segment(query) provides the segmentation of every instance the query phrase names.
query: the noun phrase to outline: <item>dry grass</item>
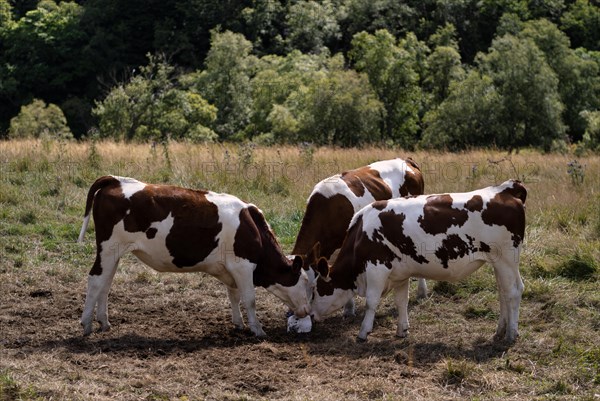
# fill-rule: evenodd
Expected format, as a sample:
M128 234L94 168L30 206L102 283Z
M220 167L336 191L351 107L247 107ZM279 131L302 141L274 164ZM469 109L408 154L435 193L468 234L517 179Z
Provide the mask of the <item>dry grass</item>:
M209 399L363 400L536 399L600 400L600 294L598 283L600 261L600 156L588 156L578 160L585 168L584 184L577 184L566 171L573 156L524 151L504 161L506 154L486 150L456 154L397 151L393 149L340 149L300 147L256 148L250 146L169 144L168 148L103 142L96 144L22 141L0 143L0 400L25 399L122 399L126 400ZM83 303L87 273L93 260L91 235L83 246L74 243L79 231L87 189L97 176L107 174L129 175L148 182L166 182L234 194L262 208L286 250L290 251L301 220L306 197L317 181L337 172L383 159L409 155L422 165L428 193L470 190L519 177L527 187L527 234L521 266L526 288L521 308L520 339L511 347L490 342L499 312L493 274L485 267L460 284L429 283L433 294L423 302L410 303L411 335L407 340L395 339L393 300L385 298L378 311L375 330L366 345L354 342L361 321L362 302L356 319L333 318L316 326L310 335L296 338L285 333L284 307L277 299L258 288L258 310L269 337L259 342L247 332L232 332L228 302L222 286L205 275L158 274L128 256L122 262L109 299L113 331L82 338L78 322Z

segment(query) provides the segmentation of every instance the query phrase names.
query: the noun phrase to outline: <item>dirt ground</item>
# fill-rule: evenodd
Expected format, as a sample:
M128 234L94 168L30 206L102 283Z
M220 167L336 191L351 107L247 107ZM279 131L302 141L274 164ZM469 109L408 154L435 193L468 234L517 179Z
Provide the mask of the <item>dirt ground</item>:
M158 274L131 259L123 272L118 272L109 297L109 313L113 329L82 338L79 322L85 295L86 274L70 283L66 280L44 279L6 274L0 286L0 370L8 370L18 388L12 389L15 399L28 394L31 398L104 400L220 399L233 400L264 399L304 400L429 399L461 399L482 397L486 399L526 399L534 395L527 382L536 374L533 362L526 362L532 346L544 353L545 346L532 338L521 340L511 348L488 341L494 330L497 317L468 319L464 315L465 301L433 292L430 298L418 303L411 297L411 339L395 339L395 313L391 299L385 298L380 305L374 330L367 343L356 343L364 304L358 302L357 318L343 319L340 314L313 326L313 331L302 336L286 333L285 306L262 288L257 290L257 310L268 336L265 340L255 339L249 330L235 331L230 321L230 310L224 287L213 278L200 274ZM11 392L4 390L5 397L11 398ZM511 369L512 364L521 368Z

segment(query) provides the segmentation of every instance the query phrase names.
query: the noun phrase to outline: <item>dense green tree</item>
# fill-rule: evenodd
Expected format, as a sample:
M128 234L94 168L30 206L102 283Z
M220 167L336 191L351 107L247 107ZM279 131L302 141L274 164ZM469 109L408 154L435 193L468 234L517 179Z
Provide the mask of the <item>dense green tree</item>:
M590 50L600 50L600 8L597 2L586 0L577 0L569 6L567 11L562 15L561 20L562 28L570 38L575 48L580 47L584 47Z
M298 139L305 141L311 141L323 145L354 146L379 140L377 133L383 109L382 105L373 91L366 76L360 75L354 71L342 69L340 64L339 68L330 68L331 71L318 73L315 79L306 87L302 87L288 98L285 105L290 109L298 123Z
M434 49L432 53L428 56L427 63L428 69L426 77L424 81L424 85L428 92L432 94L432 104L434 107L442 102L448 96L449 86L452 81L462 79L464 75L464 69L462 68L455 28L452 24L446 24L445 26L438 29L435 34L430 37L430 47Z
M14 78L19 83L18 96L39 96L47 99L60 100L57 94L63 94L71 90L74 85L86 85L81 81L88 76L91 66L82 56L82 50L87 42L86 34L80 29L79 21L83 11L82 7L72 2L62 2L58 4L51 0L42 0L36 9L28 12L24 17L18 20L4 36L5 42L5 52L3 56L6 62L14 66L13 72Z
M547 20L534 20L523 23L523 29L518 35L523 38L527 38L533 40L538 48L544 52L547 63L557 75L558 81L558 90L562 102L565 106L563 117L565 123L570 128L569 133L575 140L580 140L585 130L586 123L580 112L587 110L594 110L600 108L600 82L599 65L584 54L581 55L571 49L567 35L560 31L557 26Z
M257 53L263 54L272 53L279 53L284 50L285 44L282 35L285 18L285 8L279 0L254 0L251 7L244 8L241 13L244 25L243 32L248 39L253 43L253 47Z
M343 3L346 10L345 17L340 22L347 41L351 40L354 35L363 31L373 33L378 30L385 29L394 36L398 37L403 36L410 31L414 31L417 27L418 16L417 12L408 2L393 0L348 0Z
M29 11L21 18L3 25L0 33L2 40L0 46L0 116L10 115L20 105L28 103L34 98L40 98L50 102L59 104L64 100L67 93L78 94L85 93L88 87L97 83L89 78L94 67L83 55L87 37L80 27L80 19L84 9L74 2L62 2L58 4L50 0L41 0L36 9Z
M472 93L481 93L491 79L494 93L502 100L497 120L510 132L494 128L494 139L484 141L508 148L518 146L547 146L554 138L580 140L589 128L589 114L600 108L600 6L593 0L175 0L0 0L0 137L7 137L10 120L35 98L59 106L76 138L98 123L107 125L90 114L96 101L105 105L135 99L145 106L146 98L133 92L152 90L161 97L139 117L127 102L121 104L133 120L114 128L123 137L190 136L192 121L201 119L199 138L218 133L221 140L249 139L282 142L304 140L313 135L318 142L350 143L349 135L356 127L331 131L331 119L320 109L310 108L317 103L318 83L359 97L368 103L373 92L384 107L378 119L365 118L364 128L377 119L379 126L367 136L357 133L356 144L375 139L410 147L422 136L424 115L429 140L438 116L458 119L458 109L467 111L475 106L461 105L457 94L470 88ZM162 54L176 70L188 72L179 79L173 70L164 87L137 67L146 63L146 54ZM319 126L328 133L305 131L316 126L302 107L313 111L326 120ZM324 111L346 101L344 96L321 95ZM199 117L175 108L217 111L217 118ZM354 103L346 106L369 117L372 104L360 111ZM460 139L470 147L480 143L479 133L472 140ZM350 80L346 85L338 82L341 76ZM469 127L464 117L457 126ZM460 142L441 146L460 147ZM476 67L479 81L471 72Z
M251 113L251 105L252 101L250 79L254 72L256 58L250 55L253 45L241 35L229 31L223 32L213 31L212 45L205 62L206 67L201 73L195 74L194 85L202 96L217 107L218 111L215 129L221 139L232 139L234 135L242 133L249 121Z
M586 121L587 124L586 131L583 137L583 144L585 148L595 151L600 151L600 111L586 111L582 112L582 116Z
M300 0L290 6L286 19L287 41L290 47L294 49L298 49L305 52L320 52L322 48L327 45L331 45L342 37L338 20L342 11L336 7L330 0L319 1L305 0Z
M562 138L565 130L561 117L564 107L560 100L557 76L547 63L543 53L531 39L521 39L509 34L494 40L489 53L481 56L479 60L479 65L483 72L491 77L499 93L502 97L501 121L508 133L507 138L498 137L497 145L511 149L523 146L541 146L548 148L552 140Z
M453 81L450 86L449 96L442 102L440 106L429 111L424 118L425 129L420 145L426 148L446 149L453 151L473 147L483 147L495 144L501 146L507 141L508 133L501 121L501 116L503 105L503 99L496 89L492 79L488 76L482 75L478 70L472 70L463 81Z
M197 93L179 88L174 72L174 68L162 60L150 56L148 66L140 67L140 74L136 75L128 82L113 89L103 101L97 103L93 111L99 121L99 132L101 137L111 137L118 140L164 140L168 138L179 139L190 139L196 141L213 141L217 136L208 126L212 124L216 118L216 109Z
M316 76L317 72L327 70L330 59L328 54L304 54L296 50L284 57L276 56L264 56L258 62L256 75L251 79L252 102L252 110L249 124L245 129L249 137L262 133L271 133L276 142L293 142L297 132L278 129L287 124L281 124L281 119L289 114L289 110L282 106L291 95L302 87L309 86ZM277 121L277 128L273 127L273 121ZM281 105L273 115L272 110Z
M415 70L416 62L414 55L398 46L394 37L385 30L380 30L371 35L365 32L356 34L352 42L351 58L357 71L366 73L372 86L383 104L385 109L382 128L383 140L393 140L407 147L413 146L416 141L415 135L418 129L419 109L422 94L418 85L419 77Z
M73 137L66 123L66 119L60 108L53 104L47 104L43 101L35 98L32 103L21 107L19 114L15 117L11 119L10 126L8 133L10 138L36 138L45 137L55 139L72 139Z
M0 35L8 29L10 29L13 22L12 11L12 7L8 0L0 0Z

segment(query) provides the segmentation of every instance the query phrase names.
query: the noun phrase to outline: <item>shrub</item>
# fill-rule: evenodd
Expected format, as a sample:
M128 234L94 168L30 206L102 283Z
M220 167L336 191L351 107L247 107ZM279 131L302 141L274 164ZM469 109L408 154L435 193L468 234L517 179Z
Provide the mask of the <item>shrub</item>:
M58 139L73 139L72 134L67 125L66 119L61 109L57 106L53 104L46 104L43 100L35 99L28 105L22 106L19 114L10 121L9 134L9 138L28 138L32 137L37 138L45 136Z

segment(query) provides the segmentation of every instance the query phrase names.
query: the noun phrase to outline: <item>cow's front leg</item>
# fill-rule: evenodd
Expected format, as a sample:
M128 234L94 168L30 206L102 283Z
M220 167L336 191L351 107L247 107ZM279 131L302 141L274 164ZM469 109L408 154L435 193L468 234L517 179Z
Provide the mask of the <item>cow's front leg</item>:
M387 280L389 275L389 270L387 267L367 265L366 272L367 277L366 281L367 285L366 296L366 309L365 314L357 340L360 341L366 341L368 334L372 332L375 317L375 313L383 292L386 287Z
M497 330L494 339L497 340L504 340L511 343L515 341L518 336L518 327L519 309L524 287L518 268L518 258L512 259L509 257L504 260L497 260L493 262L499 293L500 307L500 316Z
M254 264L249 262L240 264L239 264L232 268L231 273L235 280L241 300L246 310L248 323L251 331L258 337L265 337L266 335L256 315L255 290L253 280L253 276Z
M409 328L408 313L409 284L409 279L406 279L398 284L395 288L394 300L397 308L398 314L398 325L396 333L396 336L403 338L407 336Z
M244 328L243 320L240 309L240 300L241 300L239 291L237 288L233 289L234 288L227 287L228 297L230 301L232 312L232 321L236 329L241 330Z

